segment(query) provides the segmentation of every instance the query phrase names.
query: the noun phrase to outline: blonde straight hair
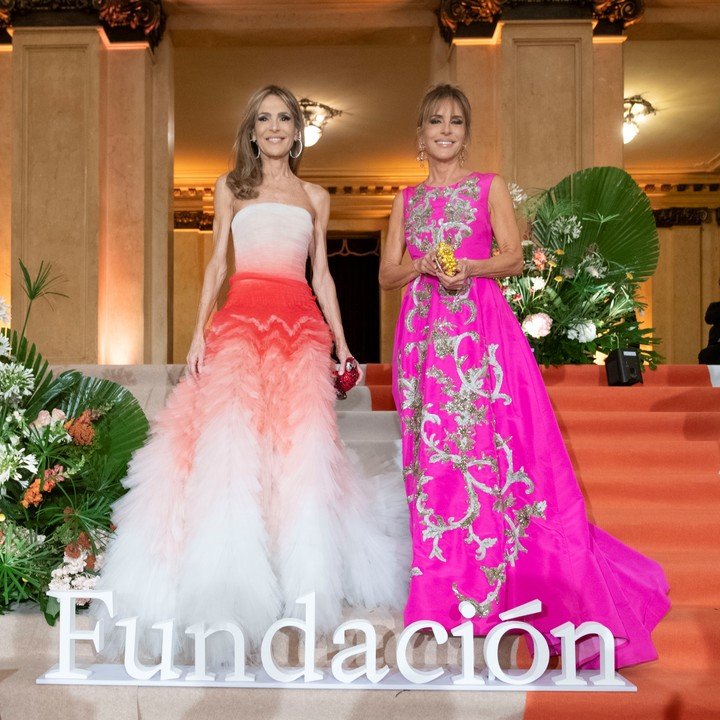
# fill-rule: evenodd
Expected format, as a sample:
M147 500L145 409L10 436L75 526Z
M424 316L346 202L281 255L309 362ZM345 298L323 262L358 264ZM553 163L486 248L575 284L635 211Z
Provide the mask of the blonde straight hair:
M269 85L257 91L250 97L244 114L240 123L233 149L234 166L226 178L227 185L237 199L249 199L258 197L257 188L263 180L261 159L257 157L251 138L257 118L259 108L265 98L270 95L275 95L285 103L293 119L296 133L302 138L304 126L303 114L296 98L288 89L274 85ZM289 167L295 174L300 163L301 153L296 157L289 156Z

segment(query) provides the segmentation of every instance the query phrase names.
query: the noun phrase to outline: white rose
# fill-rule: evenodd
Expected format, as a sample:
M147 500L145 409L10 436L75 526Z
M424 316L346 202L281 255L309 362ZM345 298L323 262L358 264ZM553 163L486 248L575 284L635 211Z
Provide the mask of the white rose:
M547 336L550 332L553 321L546 313L537 313L527 316L522 323L522 329L525 334L535 338L541 338Z
M546 283L545 279L541 277L532 277L531 280L532 287L532 291L535 292L542 290L545 287Z
M570 326L567 331L567 337L572 340L576 340L581 343L585 343L593 341L597 335L597 330L595 324L590 321L583 321Z

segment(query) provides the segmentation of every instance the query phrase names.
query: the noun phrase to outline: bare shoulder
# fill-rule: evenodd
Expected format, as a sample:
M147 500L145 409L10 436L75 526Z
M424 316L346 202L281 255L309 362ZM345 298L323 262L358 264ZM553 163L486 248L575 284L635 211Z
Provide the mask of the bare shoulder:
M319 185L305 181L301 181L303 189L313 204L313 205L325 203L329 203L330 199L330 195L326 189Z
M301 180L303 189L307 196L316 214L321 217L329 212L330 204L330 196L327 190L319 185Z
M499 203L504 203L510 199L510 197L507 184L503 177L495 174L491 181L489 191L488 198L491 205Z
M226 201L228 200L232 200L233 194L227 183L228 174L226 173L220 176L219 176L215 184L215 198Z

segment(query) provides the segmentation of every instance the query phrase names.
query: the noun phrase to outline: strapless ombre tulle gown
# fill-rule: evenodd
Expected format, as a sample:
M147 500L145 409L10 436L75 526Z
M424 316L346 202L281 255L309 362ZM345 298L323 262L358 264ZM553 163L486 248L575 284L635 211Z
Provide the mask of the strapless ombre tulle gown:
M275 203L257 202L241 209L231 222L237 268L225 306L215 315L206 339L205 365L198 381L184 377L152 425L148 443L133 456L124 485L130 490L114 505L115 536L108 549L98 588L114 590L117 617L136 616L145 653L158 654L160 631L146 631L155 622L176 617L176 649L183 645L185 628L197 622L232 622L242 627L250 647L255 647L271 623L280 617L304 617L304 608L293 605L300 595L316 592L318 630L331 630L341 621L343 605L401 607L406 596L409 559L403 489L398 476L359 478L339 438L334 409L330 334L305 280L305 266L314 223L307 209ZM116 630L109 638L108 657L118 650L125 631Z
M413 562L405 622L432 618L450 629L462 621L457 604L465 599L476 608L475 631L482 635L499 622L498 614L539 597L545 611L526 619L544 633L557 652L559 641L548 633L563 622L599 621L611 629L617 641L616 658L619 667L650 660L657 656L649 633L669 608L667 581L658 564L629 548L587 521L584 502L537 365L519 324L493 278L473 278L465 290L450 295L434 277L420 276L411 283L404 297L395 339L394 392L403 430L403 460L411 520ZM493 175L474 174L453 186L433 188L422 184L404 191L405 241L413 259L426 254L442 239L452 244L459 258L490 258L492 237L487 198ZM591 641L580 641L577 656L580 665L597 666L597 645ZM598 453L615 451L599 446Z

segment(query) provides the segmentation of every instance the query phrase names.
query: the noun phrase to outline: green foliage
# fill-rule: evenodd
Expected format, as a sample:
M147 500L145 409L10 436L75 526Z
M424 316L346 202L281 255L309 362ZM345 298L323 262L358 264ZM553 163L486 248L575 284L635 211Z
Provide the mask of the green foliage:
M639 347L642 361L654 368L661 358L653 348L658 342L650 329L639 327L638 315L646 307L638 300L639 282L651 276L658 263L658 240L654 219L646 196L627 173L617 168L603 167L580 171L564 179L553 188L525 202L520 209L530 223L531 235L524 243L524 270L521 276L500 281L505 295L521 323L539 363L547 365L593 363L597 353L607 354L618 347Z
M109 537L112 504L125 492L122 483L132 453L144 443L148 429L147 419L132 394L118 384L69 371L54 377L37 348L21 333L3 328L2 333L8 340L9 352L0 357L0 373L6 372L6 385L24 373L32 378L32 389L24 393L13 390L0 397L0 612L8 611L14 602L36 601L52 624L57 614L57 603L45 595L53 571L65 567L62 583L90 577L95 573L89 558L102 553ZM57 279L51 274L51 266L42 264L34 279L21 262L25 290L29 303L25 326L34 300L47 295L63 295L54 289ZM75 563L70 570L63 560L67 547L71 547Z

